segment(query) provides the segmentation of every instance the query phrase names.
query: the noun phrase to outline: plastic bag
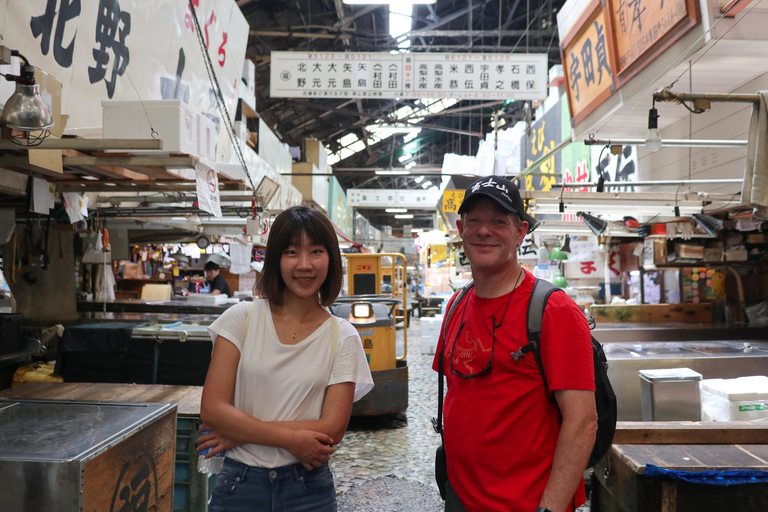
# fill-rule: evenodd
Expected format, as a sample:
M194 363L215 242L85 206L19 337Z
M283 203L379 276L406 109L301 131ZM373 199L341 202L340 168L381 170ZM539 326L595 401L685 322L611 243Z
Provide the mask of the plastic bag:
M746 308L745 310L750 326L768 326L768 300Z

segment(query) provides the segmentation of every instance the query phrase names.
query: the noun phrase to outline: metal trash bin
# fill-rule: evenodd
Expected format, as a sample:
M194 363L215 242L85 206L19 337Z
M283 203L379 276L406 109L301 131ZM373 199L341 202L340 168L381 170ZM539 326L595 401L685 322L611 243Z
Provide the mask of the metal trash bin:
M702 379L701 374L689 368L673 368L667 369L640 370L642 421L701 421L701 409L699 383Z

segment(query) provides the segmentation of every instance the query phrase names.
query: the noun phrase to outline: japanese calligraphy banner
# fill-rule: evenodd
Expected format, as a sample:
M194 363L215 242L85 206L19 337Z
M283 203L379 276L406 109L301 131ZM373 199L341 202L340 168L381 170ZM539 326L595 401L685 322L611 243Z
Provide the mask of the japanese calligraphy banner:
M202 46L196 34L192 13L188 1L166 0L120 0L49 0L45 1L3 1L4 17L0 17L0 29L4 44L22 53L33 64L62 82L62 113L68 115L67 133L93 137L101 136L102 116L101 101L113 99L147 100L180 99L213 120L219 132L217 143L228 138L220 128L220 114L216 106L215 93L204 64L203 46L210 57L230 115L234 116L237 105L237 91L242 72L249 27L235 0L192 0L204 39Z
M548 91L547 54L447 54L443 53L405 54L346 52L271 52L270 97L375 98L434 98L544 100Z

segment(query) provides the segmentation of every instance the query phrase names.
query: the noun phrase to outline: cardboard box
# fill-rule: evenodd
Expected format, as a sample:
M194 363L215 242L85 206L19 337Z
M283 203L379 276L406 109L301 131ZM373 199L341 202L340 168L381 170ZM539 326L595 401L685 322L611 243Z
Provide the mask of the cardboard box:
M102 101L103 113L103 139L152 139L152 127L163 141L163 150L146 150L150 153L183 153L199 157L197 124L198 114L188 105L180 100L148 100L144 101L124 100Z
M744 248L736 248L732 249L727 249L724 254L726 261L747 261L748 257L748 251Z
M675 246L675 256L680 259L702 259L704 255L704 247L700 245L690 244L686 244L676 243Z

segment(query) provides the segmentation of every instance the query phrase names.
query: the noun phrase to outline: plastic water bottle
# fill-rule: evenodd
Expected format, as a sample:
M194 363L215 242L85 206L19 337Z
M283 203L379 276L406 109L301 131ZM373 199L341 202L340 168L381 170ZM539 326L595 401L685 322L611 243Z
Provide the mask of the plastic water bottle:
M198 472L206 474L213 474L220 473L223 467L225 451L218 453L207 459L203 457L209 452L211 448L207 448L199 452L198 465ZM203 434L210 433L210 430L204 430Z

